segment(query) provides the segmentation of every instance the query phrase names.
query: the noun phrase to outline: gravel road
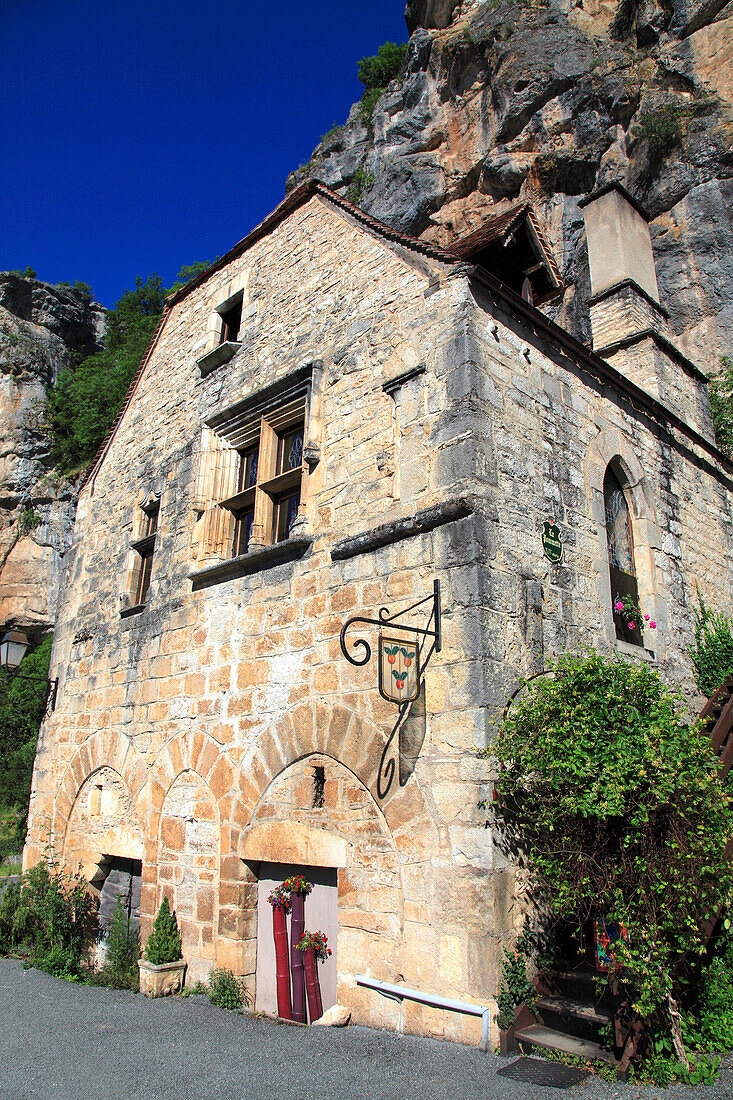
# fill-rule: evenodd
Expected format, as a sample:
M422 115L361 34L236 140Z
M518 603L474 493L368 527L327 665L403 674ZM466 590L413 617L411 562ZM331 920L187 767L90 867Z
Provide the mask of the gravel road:
M604 1082L592 1077L566 1091L514 1082L495 1073L510 1061L467 1047L357 1026L344 1029L297 1028L215 1008L204 996L152 1000L127 992L79 986L24 967L16 960L0 959L0 1100L282 1100L562 1100L563 1096L580 1100L703 1100L733 1100L733 1060L713 1087L656 1089Z

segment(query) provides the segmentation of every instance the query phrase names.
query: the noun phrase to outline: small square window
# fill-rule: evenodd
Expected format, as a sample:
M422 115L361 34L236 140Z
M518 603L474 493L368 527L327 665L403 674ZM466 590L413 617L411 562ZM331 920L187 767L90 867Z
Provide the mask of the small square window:
M238 301L225 310L220 313L222 320L222 324L220 338L220 343L238 341L241 326L242 306L242 296L240 295Z

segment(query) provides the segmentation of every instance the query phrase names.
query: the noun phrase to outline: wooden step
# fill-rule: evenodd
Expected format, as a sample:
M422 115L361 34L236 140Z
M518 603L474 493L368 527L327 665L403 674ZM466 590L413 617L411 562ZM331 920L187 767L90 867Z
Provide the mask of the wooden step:
M576 1038L540 1025L531 1025L515 1032L514 1039L519 1044L526 1044L559 1051L577 1056L581 1058L593 1061L602 1061L612 1065L617 1065L617 1060L614 1054L596 1043Z
M536 999L536 1007L561 1015L576 1018L588 1023L599 1025L608 1025L612 1019L610 1015L599 1011L595 1006L577 1001L571 998L562 996L546 996L542 995Z

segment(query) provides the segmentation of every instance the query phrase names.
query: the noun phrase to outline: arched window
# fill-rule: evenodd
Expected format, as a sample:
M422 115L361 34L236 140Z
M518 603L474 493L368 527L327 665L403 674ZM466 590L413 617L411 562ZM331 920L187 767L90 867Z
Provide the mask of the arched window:
M629 628L629 617L616 612L616 605L620 600L628 606L630 601L637 608L639 603L638 586L634 561L633 535L630 512L622 484L613 468L609 466L604 477L604 496L606 527L612 603L614 608L614 621L617 638L636 645L643 645L643 632L638 622Z

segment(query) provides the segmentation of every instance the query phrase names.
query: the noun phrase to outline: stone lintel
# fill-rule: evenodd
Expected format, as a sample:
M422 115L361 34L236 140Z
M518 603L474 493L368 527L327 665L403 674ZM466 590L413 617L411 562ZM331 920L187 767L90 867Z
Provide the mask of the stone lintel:
M427 532L439 526L465 518L476 511L476 502L473 497L465 496L450 499L406 517L381 525L370 530L338 541L331 549L332 560L341 560L372 551L409 537Z

